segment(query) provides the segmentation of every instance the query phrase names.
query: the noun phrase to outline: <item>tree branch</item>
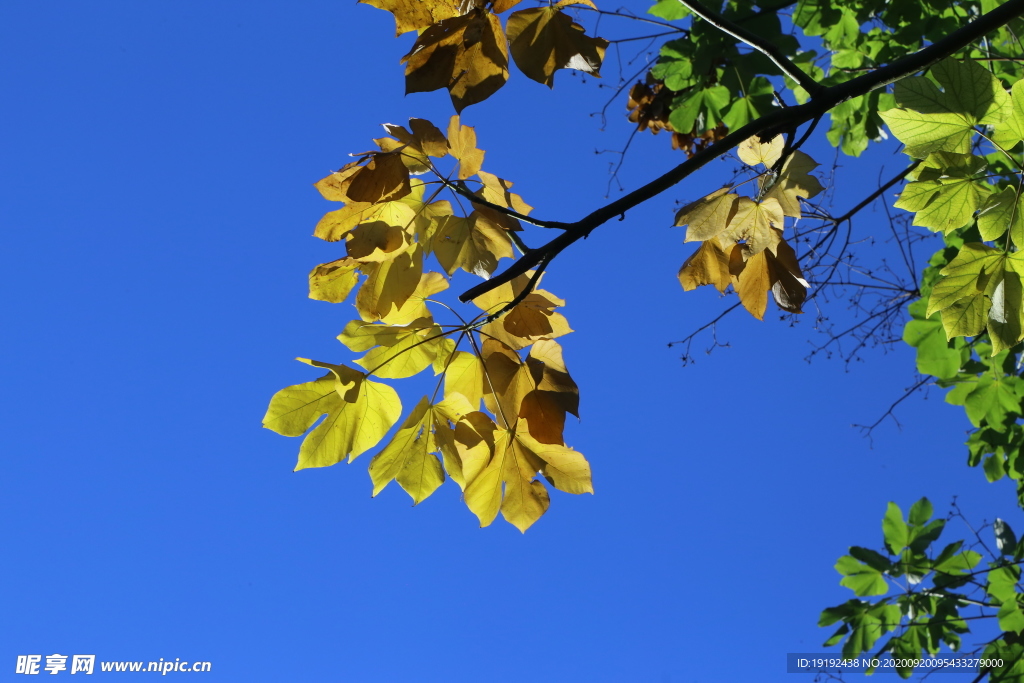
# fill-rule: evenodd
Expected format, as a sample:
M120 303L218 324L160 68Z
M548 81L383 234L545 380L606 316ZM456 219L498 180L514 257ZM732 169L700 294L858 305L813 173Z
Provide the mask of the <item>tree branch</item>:
M797 67L773 45L764 41L758 36L716 13L696 0L677 0L685 7L697 16L724 32L765 55L785 74L798 83L811 95L821 92L824 88L808 75Z
M464 302L469 301L523 274L543 261L547 264L563 250L616 216L624 217L627 211L645 202L677 184L715 159L724 155L752 136L768 139L823 115L841 103L921 71L1024 13L1024 0L1009 0L1000 6L918 52L846 82L822 89L804 104L774 111L734 131L715 144L698 152L691 158L665 174L574 223L545 222L550 227L564 227L564 232L544 245L529 252L500 274L467 290L458 298Z

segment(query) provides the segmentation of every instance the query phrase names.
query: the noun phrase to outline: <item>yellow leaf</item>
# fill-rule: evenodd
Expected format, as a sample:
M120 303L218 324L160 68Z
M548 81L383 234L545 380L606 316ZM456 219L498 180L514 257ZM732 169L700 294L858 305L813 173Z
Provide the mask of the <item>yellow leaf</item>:
M425 302L434 295L448 288L448 282L441 273L429 272L421 274L419 282L411 295L401 304L383 317L382 321L391 325L406 325L417 319L431 317L431 314Z
M346 236L346 248L349 258L362 262L381 261L389 260L405 252L409 244L409 235L402 227L391 225L382 221L360 224Z
M415 242L407 250L391 260L380 262L369 262L362 265L361 269L367 276L356 296L356 308L362 318L367 321L396 322L395 317L402 317L402 308L414 293L421 280L422 270L422 251Z
M500 426L509 427L514 426L518 418L524 397L535 389L535 383L530 371L514 350L498 340L485 338L481 347L482 360L484 369L484 404L496 417L496 421Z
M510 240L506 231L490 223L485 215L478 209L467 218L456 216L442 216L437 219L429 235L429 250L433 252L445 271L452 275L459 268L487 279L497 267L499 258L512 258L513 254Z
M334 303L342 303L358 282L358 262L348 258L344 258L332 262L316 266L309 274L309 298Z
M557 307L563 306L565 302L552 294L543 290L535 290L513 309L501 317L482 327L481 332L500 340L514 349L521 349L540 339L552 339L572 332L564 316L553 311ZM527 285L534 271L530 271L474 299L473 303L488 313L496 312L512 301Z
M410 173L417 174L428 172L432 167L428 157L442 157L448 154L447 141L443 133L427 120L414 118L409 120L412 133L404 127L392 124L384 124L385 130L396 139L384 138L375 141L383 151L398 151Z
M459 12L456 3L445 0L431 0L427 2L420 0L359 0L359 2L393 13L396 23L396 35L425 28L446 19L458 16Z
M328 416L317 427L307 434L301 446L296 470L333 465L347 456L350 461L378 443L396 422L401 413L401 404L396 392L389 386L367 380L362 373L346 366L299 359L313 366L329 369L330 373L316 381L285 388L273 396L263 423L265 427L288 436L302 435L323 415Z
M430 26L419 35L411 51L401 61L406 64L406 93L425 92L447 88L456 111L460 112L467 106L484 100L504 85L508 77L508 58L505 35L498 17L482 8L475 8L465 15L446 19Z
M778 200L783 214L791 217L798 218L802 217L799 198L809 199L820 193L824 189L818 179L808 174L818 165L812 158L800 151L794 151L784 164L775 183L763 196L762 203L771 198ZM781 221L777 227L782 227Z
M779 201L774 198L768 198L758 203L747 197L739 197L734 215L727 229L717 237L721 243L745 241L747 253L757 253L769 247L773 242L773 228L783 229L784 217Z
M475 411L466 414L458 421L454 429L454 440L462 469L463 481L462 488L471 484L490 461L493 455L495 424L487 414L479 411Z
M720 292L724 292L731 282L728 257L716 239L711 239L702 243L698 250L688 258L678 272L678 278L685 292L690 291L699 286L711 284Z
M570 68L598 76L608 42L601 38L593 38L586 35L583 28L555 6L516 11L507 20L507 29L513 58L522 72L535 81L553 87L554 72L559 69Z
M531 370L537 389L546 392L556 395L558 402L565 411L579 418L579 394L578 387L568 372L562 357L562 347L553 340L544 339L536 342L532 346L526 361Z
M476 173L481 180L484 186L476 193L487 201L500 206L510 207L517 212L528 216L533 207L525 203L519 195L509 191L513 183L481 170Z
M540 473L547 474L556 486L572 493L592 492L589 466L581 455L565 447L541 444L521 430L512 428L493 430L493 450L489 461L466 486L464 497L467 506L477 515L482 527L491 524L500 510L505 519L524 532L546 511L550 503L547 489L535 477ZM486 441L480 437L477 447L481 453L486 449Z
M783 135L778 135L768 143L761 143L759 136L752 136L739 145L737 153L741 161L751 166L762 164L770 168L778 161L785 146Z
M475 354L463 351L456 351L445 372L444 385L444 396L458 394L464 397L472 407L473 410L478 410L485 389L483 364Z
M479 173L485 153L476 147L476 140L475 128L461 125L459 115L451 116L448 129L448 137L449 153L460 162L458 176L460 180L465 180Z
M771 282L767 260L766 251L761 251L752 255L745 261L743 269L739 274L736 289L742 304L755 318L762 321L767 305L767 293L771 286ZM734 249L742 248L738 245Z
M712 238L726 229L736 212L739 195L733 194L727 194L731 188L722 188L707 196L683 207L677 212L674 225L679 226L689 226L685 241L704 241Z
M370 373L382 378L404 378L417 374L437 361L446 362L450 345L443 335L443 331L428 318L423 318L404 326L383 325L357 320L349 322L338 339L350 349L357 352L368 351L365 356L355 361Z
M376 496L393 480L397 480L399 484L413 499L414 505L429 497L444 481L444 472L440 461L434 453L437 449L433 430L435 419L434 407L430 405L428 399L424 397L401 426L387 446L374 457L370 464L369 471L374 487L372 495Z

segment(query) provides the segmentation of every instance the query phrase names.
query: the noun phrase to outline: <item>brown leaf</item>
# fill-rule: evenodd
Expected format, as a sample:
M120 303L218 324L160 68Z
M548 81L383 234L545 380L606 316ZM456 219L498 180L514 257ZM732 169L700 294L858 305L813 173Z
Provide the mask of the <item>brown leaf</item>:
M427 3L423 0L359 0L359 2L393 13L396 23L396 35L425 28L442 20L458 16L459 12L455 3L448 0L431 0Z
M801 307L806 297L808 283L803 278L795 252L787 242L780 240L773 255L771 250L767 250L769 264L772 272L772 293L778 307L785 311L793 313L802 313Z
M503 86L508 77L508 58L505 35L496 15L475 7L468 14L443 20L432 25L420 34L410 52L401 61L406 64L406 93L425 92L447 87L456 111L460 112L467 106L484 100Z
M369 156L369 162L353 175L347 189L347 194L350 201L375 203L398 200L411 192L409 173L399 153L377 153Z
M579 70L599 77L599 71L608 42L601 38L593 38L586 35L583 28L555 6L523 10L513 13L506 22L513 59L522 72L535 81L553 87L554 72L559 69L568 68Z

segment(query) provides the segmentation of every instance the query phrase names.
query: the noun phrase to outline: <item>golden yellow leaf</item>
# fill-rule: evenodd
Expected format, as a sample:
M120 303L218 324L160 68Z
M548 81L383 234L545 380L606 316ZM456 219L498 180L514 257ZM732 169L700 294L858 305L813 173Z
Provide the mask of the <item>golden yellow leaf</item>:
M427 120L412 118L410 122L411 132L404 127L393 124L384 124L385 130L396 139L382 138L375 141L383 151L398 151L410 173L417 174L428 172L432 167L428 157L442 157L448 154L447 140L442 132Z
M579 419L579 394L578 387L565 366L562 354L562 348L557 342L547 339L543 339L534 343L526 360L538 390L554 394L562 408Z
M796 218L802 217L799 198L809 199L820 193L824 189L818 179L808 174L819 165L812 158L800 151L794 151L784 164L774 185L763 195L762 203L772 197L778 201L784 215ZM783 227L780 222L778 228Z
M476 194L492 204L508 207L523 215L529 215L533 207L525 203L519 195L509 191L513 183L481 170L476 175L481 179L483 186Z
M513 58L522 72L535 81L553 87L554 72L559 69L570 68L598 76L608 42L602 38L590 37L585 34L584 29L556 7L542 7L517 11L508 18L507 29Z
M546 474L558 488L573 493L592 492L589 466L582 455L563 446L540 444L522 429L512 428L493 430L493 450L489 461L466 486L464 497L467 506L477 515L482 527L491 524L500 510L505 519L524 532L546 511L550 503L548 492L543 483L534 478L540 473ZM484 452L486 441L481 438L478 443L477 451Z
M484 100L504 85L508 77L508 58L505 35L498 18L492 13L480 8L474 8L464 15L443 20L430 26L419 35L411 51L401 61L406 64L406 93L425 92L447 88L456 111L460 112L467 106Z
M484 369L483 398L485 406L493 413L498 424L507 427L514 426L518 418L524 397L535 389L535 382L529 369L514 350L498 340L485 338L481 347L481 355Z
M314 185L325 199L332 201L347 202L351 201L346 193L347 188L353 175L362 169L358 162L351 162L338 171L333 173L314 184Z
M511 242L506 231L493 225L479 210L475 210L468 218L457 216L440 216L429 234L428 249L433 252L445 271L452 275L459 268L487 279L497 267L499 258L513 258Z
M485 152L476 147L476 140L475 128L461 125L459 115L453 115L450 120L448 128L448 137L449 153L459 161L459 179L464 180L479 172L484 158Z
M771 281L766 253L763 249L747 258L739 275L736 285L736 291L744 308L756 318L761 321L767 306L767 293L771 286ZM738 244L734 249L741 249Z
M522 0L495 0L492 8L495 14L500 14L517 5Z
M375 203L398 200L411 192L409 171L398 152L369 153L364 157L365 165L360 166L342 185L342 190L348 201Z
M767 248L772 244L773 236L772 228L782 229L784 225L784 216L778 200L774 198L767 198L758 203L747 197L739 197L734 214L726 230L717 236L721 244L745 241L747 253L754 254Z
M414 210L402 201L394 201L375 204L361 203L351 203L338 210L327 213L319 222L314 231L314 236L329 242L342 240L361 223L378 223L384 226L394 226L403 231L413 224L416 214Z
M717 239L711 239L702 243L698 250L688 258L678 272L678 278L685 292L690 291L699 286L711 284L720 292L724 292L731 282L728 257Z
M430 317L431 313L425 303L432 296L448 288L448 282L441 273L429 272L421 275L420 279L413 292L405 301L385 316L382 321L392 325L406 325L417 319Z
M367 276L356 296L356 308L363 320L374 322L378 320L389 323L398 322L394 319L402 317L402 308L414 293L421 280L422 270L422 249L414 242L408 249L392 259L381 262L368 262L362 265L361 269Z
M677 212L674 225L679 226L689 226L685 241L704 241L712 238L726 229L736 212L739 195L733 194L727 194L731 188L726 187L718 190L705 197L683 207Z
M494 433L497 428L494 422L486 413L476 411L465 414L455 425L453 435L455 444L460 461L463 479L462 488L474 481L481 471L485 468L492 458L494 445Z
M334 303L340 303L344 301L358 282L358 269L359 263L350 258L344 258L332 262L316 266L309 274L309 298Z
M527 295L523 301L506 314L482 327L481 332L500 340L514 349L521 349L540 339L551 339L573 332L564 316L553 311L557 307L563 306L565 302L549 292L538 289ZM528 285L533 270L474 299L473 303L489 314L500 310Z
M741 161L751 166L762 164L770 168L778 161L782 154L785 144L783 135L778 135L768 143L761 143L759 136L752 136L739 145L737 153Z
M396 35L428 27L445 19L455 17L459 14L457 3L446 0L431 0L427 3L423 0L359 0L359 2L393 13L396 23Z

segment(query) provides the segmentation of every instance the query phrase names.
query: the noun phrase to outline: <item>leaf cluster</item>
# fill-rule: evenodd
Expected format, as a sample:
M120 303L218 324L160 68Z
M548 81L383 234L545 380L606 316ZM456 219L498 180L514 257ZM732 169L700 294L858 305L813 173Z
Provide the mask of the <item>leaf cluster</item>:
M882 522L884 548L877 550L855 546L834 565L842 577L840 583L854 592L857 597L822 612L819 626L840 625L824 646L842 645L843 658L854 658L866 653L878 658L888 653L897 661L896 671L905 679L914 673L914 660L938 653L943 646L954 652L960 651L969 619L993 619L1004 633L985 647L981 657L1002 659L1003 666L983 671L994 681L1013 681L1024 675L1024 648L1020 637L1024 630L1024 590L1020 585L1020 566L1024 558L1024 545L1005 521L998 518L992 526L997 551L982 569L983 555L959 540L933 549L946 527L945 519L933 519L933 507L926 497L913 504L906 519L897 504L890 502ZM978 615L965 616L966 609L978 609ZM874 601L859 598L886 596Z
M572 493L593 492L589 465L581 454L565 445L563 433L567 413L579 417L579 391L566 367L557 338L572 331L559 309L566 302L538 287L539 275L531 271L473 300L481 312L467 321L433 297L448 287L448 277L459 270L488 278L501 258L514 258L515 233L532 208L510 190L512 183L482 170L484 151L477 148L475 131L453 116L445 133L426 120L411 119L408 127L384 125L390 136L375 140L379 151L367 152L315 185L326 199L344 204L324 216L313 231L319 239L344 244L345 257L315 267L309 277L310 298L341 304L353 294L358 318L347 323L337 339L358 356L351 366L299 359L329 372L319 379L283 389L272 398L263 425L286 436L304 436L296 470L350 461L381 443L403 414L402 404L393 387L374 379L403 379L431 369L438 379L432 396L423 396L372 459L368 468L375 496L394 480L419 504L450 477L462 489L464 502L486 527L500 514L524 532L550 506L547 485ZM451 311L458 324L440 324L433 314ZM447 156L454 167L446 177L436 165ZM442 271L424 270L431 255ZM424 181L414 176L430 172L437 180ZM452 199L438 199L443 191Z
M517 67L530 79L553 87L555 71L567 68L598 76L608 42L601 38L586 35L585 30L562 10L577 3L597 9L591 0L565 0L543 7L517 10L509 15L504 26L498 16L516 6L520 0L359 0L364 3L390 12L395 16L397 35L416 30L418 35L410 52L403 57L407 93L426 92L446 88L457 112L488 98L503 86L509 77L509 52Z

